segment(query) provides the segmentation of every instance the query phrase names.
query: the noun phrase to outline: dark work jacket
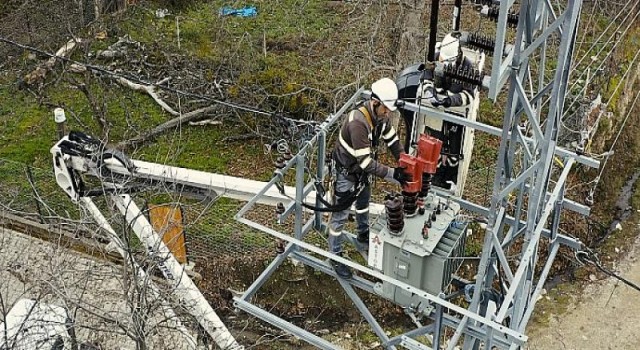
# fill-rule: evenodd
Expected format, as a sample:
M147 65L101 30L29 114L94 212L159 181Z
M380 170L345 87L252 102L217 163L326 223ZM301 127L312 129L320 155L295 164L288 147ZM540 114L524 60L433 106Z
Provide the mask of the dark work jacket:
M384 140L391 151L395 159L398 160L402 151L402 147L400 143L395 130L389 120L380 120L370 108L370 104L368 100L363 106L350 112L343 121L333 156L335 161L343 168L347 169L349 173L354 175L364 173L374 175L383 179L389 172L389 167L378 162L375 158L375 147L381 137ZM367 114L363 113L362 109L366 109Z

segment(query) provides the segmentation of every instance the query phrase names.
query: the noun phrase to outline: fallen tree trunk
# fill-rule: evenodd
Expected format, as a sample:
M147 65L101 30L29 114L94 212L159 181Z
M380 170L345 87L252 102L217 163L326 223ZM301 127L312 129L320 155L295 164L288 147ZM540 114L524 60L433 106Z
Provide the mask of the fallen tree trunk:
M168 130L189 122L196 120L207 114L220 110L220 105L213 105L196 110L182 115L157 126L144 134L128 140L123 141L117 144L117 149L125 150L131 147L140 145L152 139Z

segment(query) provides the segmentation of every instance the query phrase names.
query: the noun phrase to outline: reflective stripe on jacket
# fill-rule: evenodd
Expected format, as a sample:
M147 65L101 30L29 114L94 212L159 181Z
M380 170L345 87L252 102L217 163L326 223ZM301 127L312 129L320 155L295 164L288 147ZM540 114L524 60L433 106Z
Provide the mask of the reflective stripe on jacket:
M388 174L389 168L374 159L374 141L381 137L386 142L396 160L398 160L402 151L402 147L399 142L397 134L390 121L380 122L369 108L369 104L368 104L350 112L347 118L343 121L338 138L334 154L336 162L353 174L357 174L363 171L368 174L372 174L379 177L383 178Z

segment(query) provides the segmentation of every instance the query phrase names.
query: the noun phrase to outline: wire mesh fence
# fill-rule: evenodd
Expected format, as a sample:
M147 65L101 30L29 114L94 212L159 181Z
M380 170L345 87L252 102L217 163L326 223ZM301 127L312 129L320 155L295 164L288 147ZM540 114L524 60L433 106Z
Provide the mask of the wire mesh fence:
M146 212L150 204L166 204L177 205L182 211L183 226L189 258L195 261L213 259L221 255L234 256L252 255L256 253L274 251L276 241L267 234L256 230L234 220L234 216L245 202L220 197L201 199L190 198L188 193L173 193L157 188L150 188L136 195L136 202ZM57 184L52 170L29 166L25 164L4 159L0 159L0 201L2 211L39 223L63 225L70 233L79 230L91 231L88 227L93 219L67 196ZM266 206L259 206L252 212L252 218L266 225L275 225L277 217L273 208ZM115 216L108 213L113 210L103 201L96 199L96 204L103 208L105 215L115 226L119 226ZM291 219L283 225L278 225L278 229L292 227Z
M48 223L62 221L74 221L80 218L81 214L77 207L56 184L52 169L45 169L32 167L25 164L4 159L0 159L0 195L0 207L3 211L42 223Z

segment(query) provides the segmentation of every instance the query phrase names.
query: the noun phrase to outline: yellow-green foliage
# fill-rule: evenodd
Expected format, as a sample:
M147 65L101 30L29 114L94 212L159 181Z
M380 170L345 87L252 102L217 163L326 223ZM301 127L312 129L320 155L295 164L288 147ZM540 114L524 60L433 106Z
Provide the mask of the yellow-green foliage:
M340 18L328 8L326 3L297 0L234 2L221 1L195 2L190 6L161 19L156 17L151 6L131 6L125 16L104 17L105 24L96 23L88 37L107 28L107 39L91 41L90 51L103 50L124 34L145 45L148 63L159 65L166 64L172 55L190 56L205 64L198 64L196 73L202 75L208 83L220 78L220 67L228 70L221 77L229 78L228 68L234 71L228 93L229 98L243 98L242 93L253 86L263 88L271 96L263 108L303 114L318 103L318 99L307 92L296 93L303 87L336 81L336 77L329 75L320 80L315 72L324 70L329 60L300 59L299 53L289 52L299 44L313 43L326 37ZM95 116L84 95L64 80L51 84L40 93L48 105L39 105L31 93L17 90L16 82L23 73L15 75L4 75L0 84L0 119L3 129L0 138L0 156L45 166L50 162L48 150L55 141L55 125L52 119L53 106L61 106L67 109L68 129L80 130L96 136L104 136ZM161 110L149 96L108 83L108 79L98 82L94 76L85 82L105 115L109 128L109 141L116 142L136 136L173 117ZM227 124L221 128L210 127L192 130L186 125L181 132L181 143L175 144L175 134L163 136L156 143L140 150L144 157L172 156L178 158L181 165L216 171L225 170L232 155L232 149L219 151L221 141L231 131L240 134L247 131L234 124L230 131ZM218 16L219 9L224 5L257 7L258 15L252 18ZM260 152L259 146L242 145L249 152ZM73 57L81 61L85 59L79 50ZM50 83L54 75L50 74L46 82ZM270 44L265 55L265 44Z
M31 163L37 159L43 162L50 162L48 151L55 141L56 128L51 111L35 103L32 96L26 92L18 90L16 86L7 79L1 79L0 84L0 102L0 127L2 131L0 135L0 157L27 163Z

